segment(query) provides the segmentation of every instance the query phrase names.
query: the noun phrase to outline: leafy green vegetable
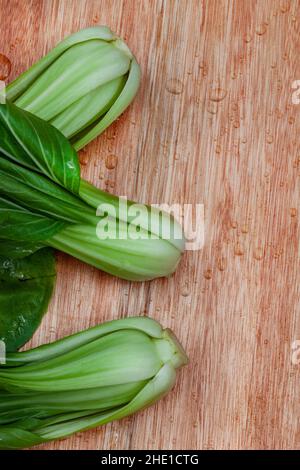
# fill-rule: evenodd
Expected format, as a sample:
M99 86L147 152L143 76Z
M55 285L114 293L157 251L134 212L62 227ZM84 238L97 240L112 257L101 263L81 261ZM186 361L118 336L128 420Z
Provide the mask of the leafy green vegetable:
M111 32L108 27L103 26L84 29L68 37L61 42L49 53L19 77L6 88L7 99L54 125L58 129L72 142L77 150L83 147L106 129L128 106L136 95L140 81L140 68L131 52L124 42Z
M52 246L107 272L129 280L146 280L171 274L175 270L184 247L184 240L181 226L166 213L146 206L136 205L132 202L124 204L119 198L99 190L80 178L78 159L76 153L63 135L49 124L10 103L0 106L0 133L3 137L0 143L0 239L9 242L10 249L18 255L24 243L30 244L33 251L43 246Z
M0 340L4 341L6 346L7 351L13 351L19 348L29 340L41 321L43 315L47 308L53 289L55 278L55 264L51 249L42 249L36 253L23 259L9 259L5 257L0 257Z
M140 68L124 42L119 39L106 27L95 27L83 30L68 37L49 53L6 88L6 95L9 100L50 122L72 141L77 149L81 148L102 132L123 112L133 99L138 89L140 80ZM45 248L40 252L23 260L17 259L31 254L44 245L40 241L47 230L48 237L67 224L57 220L50 221L38 214L27 215L25 224L22 210L12 201L1 198L0 207L0 232L5 234L5 241L0 239L0 254L2 266L11 266L19 274L19 278L1 278L0 303L0 337L4 338L9 349L17 348L30 338L46 309L54 283L54 257L51 248ZM18 124L22 129L21 136L24 141L15 146L10 127L0 126L1 145L3 153L7 152L19 164L47 176L77 196L79 189L80 173L77 156L71 147L63 140L58 141L51 128L40 121L38 135L31 138L35 131L30 120L25 113ZM40 178L35 174L24 174L18 167L10 168L10 176L19 177L19 182L24 178L27 185L46 193L51 193L51 188L45 181L39 186ZM65 198L70 202L66 192L60 192L52 186L53 191L58 199L56 208L66 207ZM27 234L30 241L22 240L20 244L6 238L11 235L11 230L20 241ZM7 189L12 180L3 177L2 186ZM26 187L12 185L16 191L22 190L25 200ZM40 137L45 134L48 144L41 146ZM36 191L31 191L29 198L38 197ZM37 262L41 269L37 275ZM26 281L18 281L23 277ZM39 158L40 152L44 158Z
M176 338L170 330L163 330L159 323L145 317L134 317L105 323L51 344L46 345L24 352L7 354L7 365L0 367L0 449L17 449L68 436L76 432L86 430L127 416L143 408L152 404L168 392L175 385L176 369L188 363L187 356Z

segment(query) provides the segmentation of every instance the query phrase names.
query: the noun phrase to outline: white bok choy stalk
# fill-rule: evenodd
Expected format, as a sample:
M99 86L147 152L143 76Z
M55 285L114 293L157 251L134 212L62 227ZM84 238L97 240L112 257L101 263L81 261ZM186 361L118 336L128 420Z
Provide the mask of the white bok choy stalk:
M140 82L140 68L136 60L125 42L119 38L106 26L95 26L77 32L66 38L45 56L6 87L6 98L20 107L49 122L62 132L72 143L75 149L79 150L100 134L121 115L136 95Z
M146 317L132 317L105 323L47 345L26 351L8 354L6 365L0 367L0 449L18 449L69 436L76 432L86 430L127 416L155 402L167 393L175 384L176 370L187 363L188 359L182 347L172 332L168 329L164 330L158 322Z

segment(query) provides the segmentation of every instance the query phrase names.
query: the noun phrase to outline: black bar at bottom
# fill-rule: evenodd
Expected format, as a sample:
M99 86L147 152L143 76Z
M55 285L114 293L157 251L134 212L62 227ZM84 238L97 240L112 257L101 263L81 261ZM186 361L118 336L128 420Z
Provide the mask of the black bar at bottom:
M181 467L188 466L195 467L204 463L216 462L220 464L233 463L259 463L265 465L271 464L276 466L299 465L300 451L219 451L215 450L209 451L178 450L170 451L159 450L143 451L139 450L135 451L125 451L119 450L105 451L101 450L85 451L56 451L30 450L28 451L5 451L1 454L4 459L8 461L10 465L15 462L22 464L52 465L65 462L69 465L73 463L77 465L83 464L85 466L96 465L98 468L118 465L127 468L135 469L146 466L164 466L168 465Z

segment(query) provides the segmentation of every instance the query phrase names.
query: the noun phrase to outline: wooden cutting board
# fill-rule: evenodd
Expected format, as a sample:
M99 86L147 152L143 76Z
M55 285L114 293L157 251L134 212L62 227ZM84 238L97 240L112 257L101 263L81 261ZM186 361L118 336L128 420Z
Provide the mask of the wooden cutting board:
M292 103L292 82L300 78L299 48L300 44L300 10L296 1L250 0L223 1L173 0L136 1L72 0L16 1L0 0L1 51L11 62L10 81L69 33L91 25L106 24L126 40L142 65L143 77L141 89L134 103L122 117L81 154L83 175L98 186L114 193L150 203L203 203L205 207L205 246L201 251L187 251L174 277L141 284L115 279L64 255L58 255L58 278L56 290L48 313L30 345L48 342L106 320L132 315L149 315L174 330L190 355L190 365L180 372L175 389L157 405L131 418L58 442L39 447L43 449L281 449L300 448L299 409L299 388L300 366L292 355L293 342L300 339L299 301L299 246L300 106ZM9 62L1 65L9 72Z

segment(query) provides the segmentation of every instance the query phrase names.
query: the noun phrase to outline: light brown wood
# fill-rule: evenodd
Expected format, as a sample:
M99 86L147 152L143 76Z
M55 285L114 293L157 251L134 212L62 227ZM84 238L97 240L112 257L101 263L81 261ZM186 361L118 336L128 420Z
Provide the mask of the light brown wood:
M300 337L299 302L299 248L300 106L292 105L292 82L300 77L299 49L300 43L300 7L297 1L249 0L224 1L172 0L121 0L10 1L0 0L1 50L12 62L11 80L23 71L69 33L93 24L107 24L128 42L142 66L143 78L141 89L133 105L120 119L82 153L83 175L100 187L137 200L150 202L205 203L205 249L186 253L174 277L142 284L120 281L66 256L58 254L58 277L56 290L49 311L30 345L47 342L103 321L130 315L150 315L176 332L190 356L190 365L180 372L175 389L157 405L131 418L58 442L39 447L43 449L294 449L300 447L299 410L299 387L300 365L292 365L292 342ZM117 157L116 169L106 169L105 160L112 154Z

